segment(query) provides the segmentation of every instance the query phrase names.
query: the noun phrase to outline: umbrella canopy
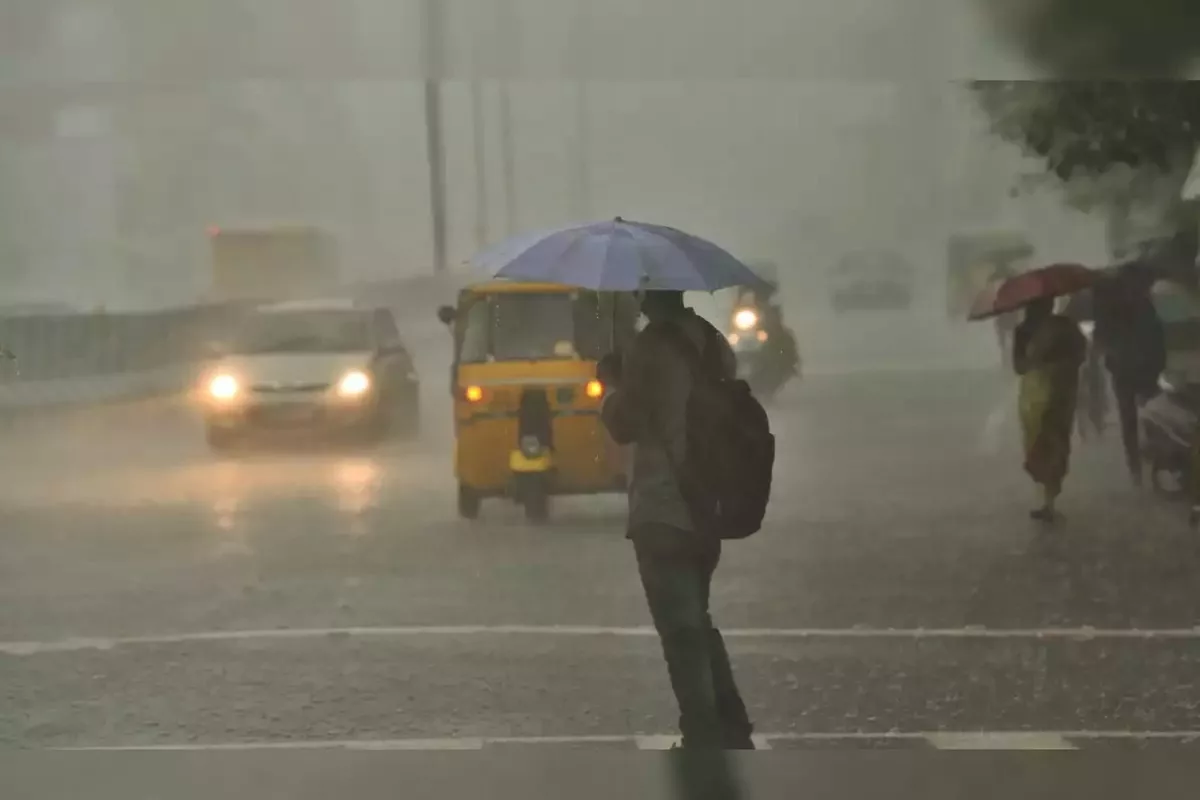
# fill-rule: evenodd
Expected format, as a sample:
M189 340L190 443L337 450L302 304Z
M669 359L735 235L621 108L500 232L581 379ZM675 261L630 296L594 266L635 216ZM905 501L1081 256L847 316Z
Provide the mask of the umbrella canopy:
M1055 264L1025 272L1010 278L991 284L981 292L972 305L968 320L983 320L1018 310L1039 299L1054 298L1075 293L1092 287L1100 277L1099 272L1077 264Z
M496 278L561 284L599 291L626 292L645 290L700 291L711 292L735 286L745 286L765 290L769 285L751 269L728 252L713 243L670 227L618 219L516 236L482 253L472 261L475 266Z

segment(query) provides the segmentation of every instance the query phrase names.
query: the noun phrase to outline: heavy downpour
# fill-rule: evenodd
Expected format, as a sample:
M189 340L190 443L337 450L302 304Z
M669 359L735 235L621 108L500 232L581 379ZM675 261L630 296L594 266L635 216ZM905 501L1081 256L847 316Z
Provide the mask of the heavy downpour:
M113 796L242 797L254 768L289 777L291 788L253 797L325 797L363 777L439 797L802 796L809 780L897 798L890 775L805 757L877 749L990 751L1000 765L1028 750L1180 750L1200 745L1200 398L1196 84L1178 80L1187 53L1049 42L1035 9L1009 18L988 3L764 2L756 12L710 2L525 0L202 2L5 0L0 40L0 749L93 750L85 771L26 771L23 797ZM685 769L672 773L639 759L613 771L563 768L581 751L677 750ZM228 783L218 792L195 762L105 762L115 751L203 751ZM1171 70L1152 81L1066 81L1110 62L1122 70ZM1012 797L1061 778L1048 771L1010 773ZM503 753L502 760L437 760L441 750ZM928 780L980 780L945 761ZM330 754L371 751L359 770Z

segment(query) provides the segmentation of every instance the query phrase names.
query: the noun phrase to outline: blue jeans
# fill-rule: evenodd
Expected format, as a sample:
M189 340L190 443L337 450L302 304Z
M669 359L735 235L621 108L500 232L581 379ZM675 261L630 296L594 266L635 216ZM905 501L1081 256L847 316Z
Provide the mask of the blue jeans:
M709 609L711 580L720 558L720 542L712 541L696 546L664 547L662 543L676 533L680 541L695 540L696 534L684 531L665 531L660 528L651 535L636 531L632 536L641 579L655 627L659 635L672 686L680 711L679 725L684 747L728 749L753 749L751 738L753 728L738 690L723 638L713 623Z

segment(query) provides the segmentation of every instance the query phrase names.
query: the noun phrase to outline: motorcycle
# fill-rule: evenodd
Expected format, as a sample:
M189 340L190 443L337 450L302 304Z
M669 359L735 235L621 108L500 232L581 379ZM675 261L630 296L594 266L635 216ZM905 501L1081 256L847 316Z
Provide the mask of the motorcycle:
M737 359L737 377L746 381L754 394L763 400L770 400L793 378L801 376L801 366L797 343L793 332L781 323L773 326L764 324L763 315L755 308L744 306L735 310L732 316L732 330L726 335Z
M1138 413L1144 459L1149 466L1151 484L1156 491L1163 491L1161 478L1166 473L1180 489L1190 488L1192 482L1193 448L1200 416L1200 384L1164 375L1159 380L1160 393L1140 406Z

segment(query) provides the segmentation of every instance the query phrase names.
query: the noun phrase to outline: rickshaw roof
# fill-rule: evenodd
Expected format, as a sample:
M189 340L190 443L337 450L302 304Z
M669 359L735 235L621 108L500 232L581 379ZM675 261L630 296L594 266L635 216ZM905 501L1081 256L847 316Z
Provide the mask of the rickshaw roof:
M489 280L470 284L462 288L462 292L474 294L525 293L569 293L580 291L578 287L567 285L550 283L501 280Z

